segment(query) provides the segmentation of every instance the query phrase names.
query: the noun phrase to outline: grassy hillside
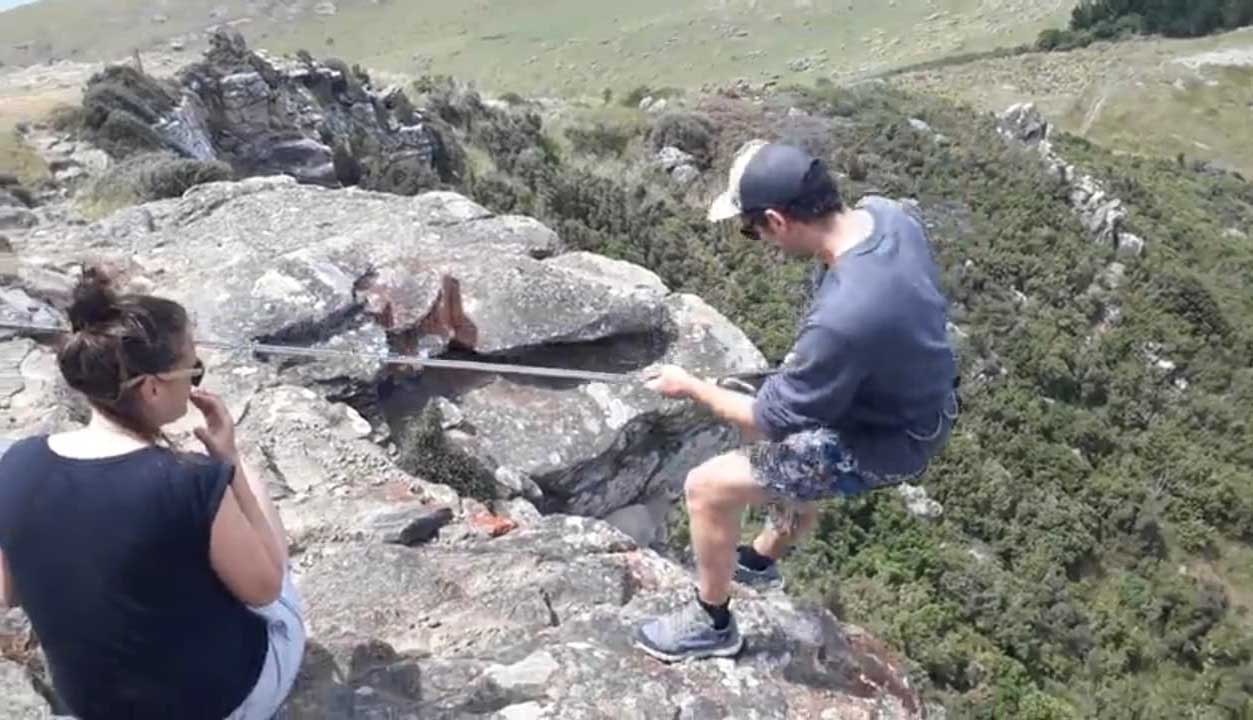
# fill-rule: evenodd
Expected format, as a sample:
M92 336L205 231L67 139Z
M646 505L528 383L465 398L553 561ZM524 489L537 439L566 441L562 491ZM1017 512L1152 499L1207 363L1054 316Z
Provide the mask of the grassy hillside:
M850 198L873 191L919 199L929 224L959 327L968 406L951 445L924 482L946 510L938 523L912 519L892 492L827 507L818 534L787 561L795 591L827 603L849 620L867 625L913 660L924 688L957 718L1059 719L1238 718L1253 716L1253 579L1248 570L1253 530L1253 303L1246 284L1253 275L1253 186L1236 179L1193 171L1174 162L1116 155L1075 137L1058 138L1063 151L1127 201L1131 228L1149 241L1145 256L1111 275L1112 250L1092 243L1036 155L1005 144L987 116L873 84L856 90L790 88L761 105L722 98L690 99L705 120L583 113L584 128L556 142L516 116L428 86L431 108L464 131L477 170L465 190L497 210L531 213L548 222L571 245L644 263L676 288L701 294L743 326L771 357L781 357L791 338L804 262L781 262L770 250L700 218L735 146L755 135L798 141L858 177L841 179ZM661 135L714 162L697 186L680 191L643 161ZM1123 319L1100 333L1096 328L1115 306ZM928 122L935 133L913 129L911 116Z
M1098 45L1065 53L1037 53L986 60L903 74L891 79L898 86L969 103L978 108L999 111L1016 102L1033 101L1063 128L1117 150L1167 157L1183 153L1189 157L1222 162L1253 177L1253 143L1249 143L1249 128L1253 126L1253 29L1193 40L1139 39Z
M1072 0L704 0L681 3L647 0L620 6L571 0L478 0L462 3L389 0L338 0L296 3L273 0L45 0L4 13L0 22L0 63L16 64L58 59L116 58L181 37L192 43L211 25L232 24L257 45L290 52L304 47L317 54L338 54L374 68L404 72L450 73L490 89L545 94L599 94L606 85L650 84L688 86L746 78L756 82L773 75L810 76L871 70L963 51L1029 41L1045 26L1057 25L1068 15ZM806 61L808 70L788 69L793 61Z

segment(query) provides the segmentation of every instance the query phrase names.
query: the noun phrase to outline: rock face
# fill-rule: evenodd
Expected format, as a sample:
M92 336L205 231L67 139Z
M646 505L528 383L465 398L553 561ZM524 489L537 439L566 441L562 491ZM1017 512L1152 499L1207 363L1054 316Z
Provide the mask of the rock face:
M495 216L460 195L438 191L411 198L355 190L331 191L279 177L196 186L181 199L136 206L82 229L41 228L26 234L16 249L58 247L65 267L98 246L119 248L111 257L137 282L153 284L190 308L202 340L263 341L369 353L424 351L454 357L630 374L659 362L674 362L710 376L762 369L765 360L739 330L697 297L670 293L655 275L637 266L583 253L563 254L556 234L530 218ZM379 438L393 437L406 470L438 476L483 499L525 497L544 510L602 517L622 507L677 494L686 473L697 461L734 443L732 433L683 403L664 401L637 382L593 383L430 369L420 372L383 367L369 356L312 361L284 359L266 367L288 383L317 387L327 396L352 402ZM215 371L243 390L262 382L254 361L235 352L214 359ZM23 313L35 313L14 296Z
M299 59L275 58L249 50L240 35L215 33L203 60L185 68L177 74L174 103L168 108L161 102L145 108L140 114L167 148L192 159L226 161L242 176L287 174L302 182L334 187L353 185L408 194L460 176L452 138L441 134L427 119L417 113L399 88L375 90L366 78L339 61L318 62L304 53Z
M0 716L10 720L44 720L51 716L47 701L36 692L27 671L23 666L11 661L0 659Z
M691 591L691 579L682 570L602 523L582 518L551 516L494 540L476 536L429 545L419 550L377 545L347 544L309 554L301 579L315 639L286 718L413 718L650 718L699 717L816 718L825 712L841 718L904 718L924 716L915 692L903 678L899 667L876 641L823 611L747 592L736 604L750 644L740 659L666 667L630 647L630 632L642 617L664 610Z
M735 442L730 433L685 404L661 400L634 381L605 383L385 367L370 357L286 358L206 345L198 349L209 370L203 387L222 396L237 422L243 460L266 481L288 527L297 581L306 601L311 640L300 678L281 719L339 720L398 718L921 718L927 715L898 660L875 640L822 609L738 588L735 608L749 641L738 659L665 667L630 646L630 632L641 619L689 600L694 580L688 571L645 545L663 540L666 513L688 467ZM495 216L462 196L440 192L409 197L299 184L287 177L194 187L184 197L130 208L87 227L37 227L12 238L20 262L0 275L0 312L13 317L60 323L77 262L87 259L110 264L124 287L155 291L188 304L201 339L278 341L304 346L363 351L426 351L436 356L630 373L665 360L707 375L761 369L763 357L738 329L697 297L671 293L655 275L636 266L585 253L564 253L556 234L529 218ZM0 337L0 425L9 437L70 428L87 417L82 400L65 391L50 345L12 331ZM17 612L0 623L0 715L48 718L42 657ZM192 450L196 411L167 430L176 443Z
M1069 201L1093 240L1105 244L1115 250L1121 258L1133 258L1141 255L1146 244L1145 240L1128 232L1124 226L1127 214L1121 200L1109 195L1100 181L1089 175L1079 172L1073 164L1068 163L1055 152L1049 139L1051 127L1032 102L1013 105L999 117L999 130L1004 137L1036 149L1048 165L1069 187Z
M297 583L307 607L310 645L283 720L436 719L671 717L926 717L926 712L895 657L871 637L822 610L740 588L735 605L749 644L739 659L666 667L630 646L630 632L641 619L689 599L694 580L688 571L603 521L567 515L541 516L524 496L485 505L404 466L385 447L387 427L375 427L351 405L327 400L326 373L204 348L207 390L221 394L238 423L244 462L266 479L289 531ZM195 305L204 334L232 328L265 305L246 291L262 278L308 296L307 325L286 331L292 339L317 326L322 344L373 326L385 347L422 314L393 295L392 329L363 319L367 302L341 299L340 274L359 292L353 254L332 252L376 236L406 248L359 247L385 263L435 258L454 276L487 246L502 272L561 276L587 296L588 307L545 306L547 316L529 333L482 321L476 343L543 354L552 336L576 363L634 363L633 332L664 327L667 338L635 352L683 361L701 373L754 365L760 354L698 298L674 295L643 269L582 253L534 259L547 245L452 194L410 199L255 180L195 189L180 201L153 204L62 237L18 238L18 254L37 246L51 253L87 252L92 238L133 237L123 264L125 282L137 285L162 277L162 288L189 302L208 288L234 288L228 296ZM409 380L446 408L488 461L503 467L501 486L541 482L540 502L561 491L571 507L614 506L630 494L617 487L647 484L720 442L718 433L635 388L481 378L436 395L426 372ZM15 377L0 393L0 418L11 437L73 426L85 414L60 385L50 349L24 336L0 340L0 360ZM0 708L6 717L50 717L38 684L43 661L18 613L0 625ZM612 517L649 541L652 507L633 505ZM462 309L471 322L490 317L488 302L466 293ZM10 292L38 292L34 269L9 276ZM556 443L560 423L588 423L574 444ZM343 365L332 371L373 383L379 368ZM167 429L187 449L193 415ZM261 219L273 214L293 237L268 231ZM261 313L263 333L276 333L276 315ZM562 454L558 462L532 451L547 445ZM498 246L480 229L494 225L502 239ZM44 312L59 313L59 297L48 296ZM353 222L324 224L339 211ZM670 447L638 440L666 436ZM511 432L510 417L527 428Z

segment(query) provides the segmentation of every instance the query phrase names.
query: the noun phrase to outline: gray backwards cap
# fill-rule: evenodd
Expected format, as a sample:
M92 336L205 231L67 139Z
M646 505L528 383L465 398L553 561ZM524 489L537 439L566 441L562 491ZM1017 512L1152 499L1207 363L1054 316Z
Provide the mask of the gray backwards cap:
M806 176L818 160L806 152L793 146L759 140L747 142L738 152L730 171L728 189L713 202L708 213L709 221L716 222L730 219L746 213L756 212L771 208L785 207L800 196L804 189Z

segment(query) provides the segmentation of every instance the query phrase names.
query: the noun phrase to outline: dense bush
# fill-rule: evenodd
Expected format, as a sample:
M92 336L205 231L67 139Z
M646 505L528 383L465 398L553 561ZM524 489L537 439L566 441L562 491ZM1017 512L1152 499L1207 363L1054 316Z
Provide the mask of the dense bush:
M565 135L572 145L575 153L599 157L621 157L632 139L640 134L641 129L636 125L598 120L588 124L569 127L565 129Z
M671 145L692 155L700 167L707 168L712 164L716 147L718 128L709 117L698 113L688 112L671 112L660 116L650 130L649 139L654 151Z
M151 152L132 156L110 167L107 173L95 181L87 194L101 214L117 207L155 200L179 197L192 187L202 184L233 179L234 174L227 164L215 161L201 161L177 157L167 152Z
M1069 30L1051 29L1041 32L1036 45L1040 50L1067 50L1088 45L1097 40L1116 39L1139 34L1160 34L1175 37L1194 37L1253 24L1253 0L1083 0L1073 9Z
M123 159L139 154L160 150L166 145L149 124L137 116L124 110L112 110L94 130L91 137L94 144L115 159Z
M1114 155L1065 135L1056 144L1069 159L1100 177L1128 205L1130 229L1150 241L1144 258L1129 265L1121 288L1090 292L1113 252L1089 239L1066 201L1065 188L1042 168L1038 156L1005 143L988 117L879 86L852 90L821 87L761 105L719 97L696 104L714 126L712 166L722 168L742 140L803 132L835 167L859 166L843 189L851 200L871 191L916 198L922 207L957 322L967 337L960 344L968 407L953 441L925 478L930 493L946 507L942 521L928 524L908 516L893 493L877 494L825 507L818 532L786 562L797 590L825 600L846 619L867 626L913 660L924 691L945 703L954 718L1253 717L1253 634L1236 599L1253 593L1247 577L1214 570L1253 540L1253 295L1253 247L1222 240L1227 227L1253 228L1253 188L1233 176L1197 173L1174 162ZM533 214L559 231L566 244L645 264L675 289L699 293L740 325L776 361L787 351L802 301L806 262L780 261L771 249L703 221L703 208L685 205L666 184L612 161L534 151L524 164L513 144L543 130L522 119L462 106L462 129L479 125L474 143L495 165L472 179L467 191L491 208ZM909 128L908 117L921 117L951 140L944 148ZM800 104L830 122L788 125L785 107ZM1098 334L1095 323L1115 306L1123 318Z
M170 111L176 103L176 93L164 83L129 66L110 66L89 80L84 95L80 112L64 111L56 115L55 124L68 128L79 124L94 143L114 158L121 159L137 154L162 149L164 143L150 126L164 114Z
M1116 26L1125 21L1144 32L1174 36L1200 36L1253 23L1253 0L1083 0L1072 10L1071 29L1076 30L1090 30L1098 37L1116 35Z
M682 91L672 87L652 88L646 85L640 85L633 88L623 95L620 102L622 106L634 109L647 97L651 97L655 99L668 99L682 95ZM612 89L606 89L606 93L601 93L607 104L612 96Z

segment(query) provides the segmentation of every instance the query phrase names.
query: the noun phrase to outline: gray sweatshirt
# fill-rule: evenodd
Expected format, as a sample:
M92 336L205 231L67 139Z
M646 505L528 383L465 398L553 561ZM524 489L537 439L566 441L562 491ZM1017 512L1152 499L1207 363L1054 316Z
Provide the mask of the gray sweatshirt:
M840 256L819 282L785 369L765 382L754 404L754 422L765 435L775 441L802 430L823 427L836 430L864 469L880 474L910 474L921 471L938 448L945 411L953 412L951 401L957 370L956 359L948 341L946 302L924 228L900 204L882 197L868 197L858 204L874 217L874 228L869 238Z

